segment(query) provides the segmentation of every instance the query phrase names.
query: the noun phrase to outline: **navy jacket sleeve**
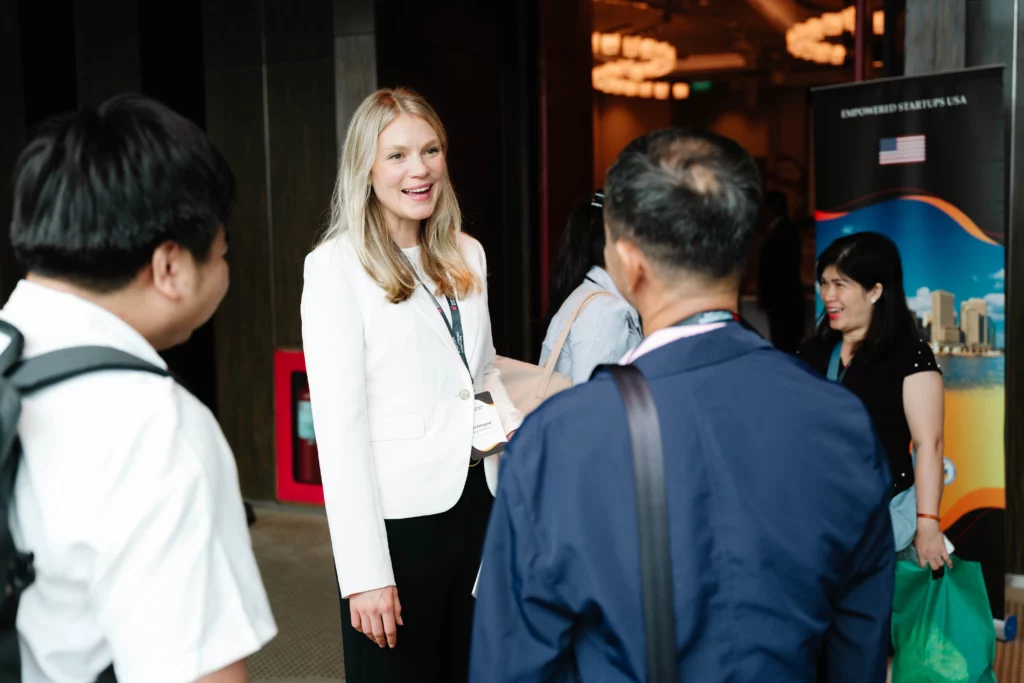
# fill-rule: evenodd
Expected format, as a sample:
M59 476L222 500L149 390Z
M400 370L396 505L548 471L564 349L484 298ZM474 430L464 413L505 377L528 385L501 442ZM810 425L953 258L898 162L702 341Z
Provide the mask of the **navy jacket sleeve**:
M879 442L877 447L880 476L884 483L884 495L871 516L864 533L851 555L835 601L835 615L824 644L821 679L830 683L885 681L890 639L890 623L895 571L895 549L888 503L891 478L884 450Z
M527 422L526 429L518 432L503 459L499 488L492 511L484 549L476 600L469 679L475 683L551 682L571 680L572 664L570 649L572 618L545 580L538 537L543 531L533 524L517 471L517 450L524 451L538 443Z

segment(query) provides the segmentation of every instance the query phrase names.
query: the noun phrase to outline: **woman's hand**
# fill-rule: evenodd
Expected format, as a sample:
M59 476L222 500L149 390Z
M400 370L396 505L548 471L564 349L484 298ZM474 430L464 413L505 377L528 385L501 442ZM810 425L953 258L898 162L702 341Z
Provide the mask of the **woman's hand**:
M918 557L918 561L921 568L928 566L934 571L939 569L944 563L952 570L952 562L947 552L943 535L938 522L928 519L919 518L914 542Z
M394 648L397 642L397 625L404 625L401 616L401 607L396 587L390 586L383 588L354 594L349 597L351 618L354 629L366 635L381 648L387 647Z

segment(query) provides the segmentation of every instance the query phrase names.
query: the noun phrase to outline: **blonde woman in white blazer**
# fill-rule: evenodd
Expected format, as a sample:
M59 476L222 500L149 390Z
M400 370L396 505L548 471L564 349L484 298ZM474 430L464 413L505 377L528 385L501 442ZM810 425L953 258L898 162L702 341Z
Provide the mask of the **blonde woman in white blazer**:
M301 308L304 349L330 530L342 604L342 621L347 681L359 683L466 681L473 606L472 592L496 483L499 455L471 461L476 395L489 392L502 433L511 434L522 422L493 365L494 351L487 303L485 254L479 242L461 232L461 216L445 163L447 136L434 110L417 93L401 89L378 91L362 102L347 131L332 210L332 223L323 240L307 258Z

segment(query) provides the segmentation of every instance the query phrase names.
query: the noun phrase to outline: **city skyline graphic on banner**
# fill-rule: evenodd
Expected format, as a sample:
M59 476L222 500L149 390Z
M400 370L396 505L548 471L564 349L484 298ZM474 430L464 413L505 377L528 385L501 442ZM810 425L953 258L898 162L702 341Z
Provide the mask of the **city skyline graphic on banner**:
M1005 350L1005 252L1003 246L968 230L949 212L931 202L902 197L891 199L844 214L817 216L818 256L837 238L857 232L872 231L883 234L894 240L900 250L904 269L904 284L909 304L928 340L937 346L956 350L984 346L994 350ZM933 324L942 325L944 329L930 330ZM818 312L823 311L819 297Z

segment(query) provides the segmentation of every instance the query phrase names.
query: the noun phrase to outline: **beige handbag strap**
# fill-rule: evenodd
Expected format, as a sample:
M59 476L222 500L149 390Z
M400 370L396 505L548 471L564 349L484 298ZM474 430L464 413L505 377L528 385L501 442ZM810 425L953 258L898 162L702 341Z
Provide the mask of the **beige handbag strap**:
M543 368L544 373L538 386L537 398L544 398L559 357L570 333L572 326L583 309L594 299L602 295L615 296L610 292L604 289L590 293L582 299L572 312L565 324Z

